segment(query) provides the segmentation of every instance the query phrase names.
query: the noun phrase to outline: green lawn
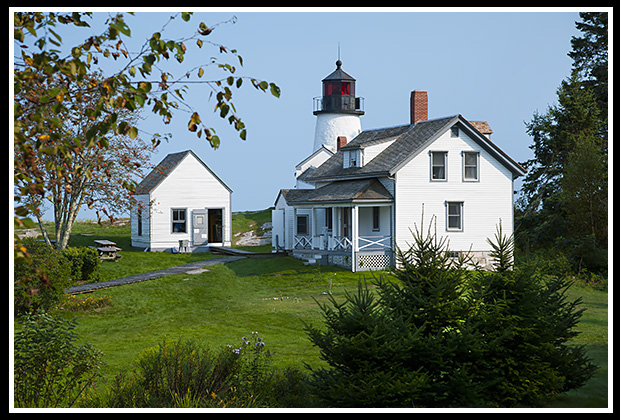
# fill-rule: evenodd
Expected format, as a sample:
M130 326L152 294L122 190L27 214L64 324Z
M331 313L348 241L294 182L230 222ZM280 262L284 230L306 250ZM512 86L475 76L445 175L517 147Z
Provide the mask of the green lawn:
M342 295L345 289L355 290L359 275L333 267L310 267L291 257L273 259L248 259L209 267L210 271L199 274L179 274L94 292L93 297L110 296L112 305L97 312L82 313L66 312L67 317L77 316L79 337L82 341L90 343L104 352L107 363L105 375L113 375L123 368L128 368L140 352L159 343L165 339L191 339L216 347L228 344L239 345L242 336L249 336L252 331L258 331L278 365L301 365L304 361L315 365L319 363L318 352L310 343L304 331L302 322L320 322L320 312L317 303L326 301L330 278L333 274L331 291L334 296Z
M560 396L552 403L552 407L565 408L571 407L602 408L608 406L608 293L575 286L566 293L571 300L581 297L583 301L583 305L586 309L577 327L579 333L574 342L580 345L584 345L593 362L598 365L599 369L586 385L581 388Z
M110 296L111 305L98 311L82 312L58 311L68 318L77 317L79 340L90 343L104 352L107 365L103 371L107 380L123 369L129 369L139 353L167 339L190 339L216 347L228 344L238 345L242 338L258 330L277 366L310 364L316 366L321 363L317 349L310 344L301 322L319 323L323 321L317 302L326 302L331 279L331 293L337 297L356 289L360 275L339 268L306 266L293 257L268 259L245 259L230 263L210 266L209 271L199 274L178 274L138 283L92 292L93 297ZM561 396L550 402L552 407L607 407L608 373L608 293L573 286L568 294L571 299L582 297L586 310L578 327L580 333L575 342L586 346L589 355L600 368L593 378L582 388ZM144 253L129 247L128 227L101 227L89 224L79 224L74 231L70 246L92 245L94 239L110 239L123 249L123 258L117 262L102 262L100 279L105 280L215 257L211 254L188 254Z

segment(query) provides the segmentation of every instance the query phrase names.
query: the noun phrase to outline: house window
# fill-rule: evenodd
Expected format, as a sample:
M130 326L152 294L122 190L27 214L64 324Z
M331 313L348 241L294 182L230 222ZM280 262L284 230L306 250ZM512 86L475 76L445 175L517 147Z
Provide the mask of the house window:
M376 206L374 207L373 208L373 223L372 230L375 231L379 231L380 229L380 207Z
M447 152L431 152L431 180L446 180L446 162Z
M333 225L333 208L329 207L325 209L325 225L330 232L332 231Z
M466 181L478 181L478 170L479 152L463 152L463 179Z
M462 231L463 229L462 210L463 206L463 202L447 202L447 230L452 231Z
M309 234L309 230L308 221L309 220L308 215L298 215L297 218L297 235L307 235Z
M455 126L454 126L452 127L451 128L450 137L453 138L459 137L459 128Z
M186 209L172 209L172 233L187 233L186 222Z
M361 161L361 150L357 149L359 150L356 150L346 151L343 156L343 168L357 167L361 167L362 166Z

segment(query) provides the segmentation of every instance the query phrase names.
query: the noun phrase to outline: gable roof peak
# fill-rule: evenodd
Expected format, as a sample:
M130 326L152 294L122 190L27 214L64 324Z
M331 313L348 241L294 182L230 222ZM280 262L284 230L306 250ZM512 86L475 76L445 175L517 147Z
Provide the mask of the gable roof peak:
M171 153L165 156L137 186L134 192L134 195L142 195L149 194L165 179L170 175L187 156L191 154L198 162L222 184L226 189L232 193L232 191L207 165L190 149L184 151Z

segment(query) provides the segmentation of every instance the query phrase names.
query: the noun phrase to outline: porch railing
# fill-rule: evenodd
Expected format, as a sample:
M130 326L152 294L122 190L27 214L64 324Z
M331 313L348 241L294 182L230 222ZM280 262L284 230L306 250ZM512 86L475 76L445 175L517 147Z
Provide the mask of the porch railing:
M297 249L312 249L312 245L311 236L305 235L295 235L294 238L294 248Z
M346 236L339 237L337 236L333 236L331 242L329 250L342 250L346 251L351 249L353 245L352 239Z
M358 250L370 250L387 249L391 248L391 236L360 236L358 239Z
M294 249L313 249L322 250L345 251L350 251L353 247L353 239L347 236L338 236L324 235L316 236L313 241L312 237L308 235L294 235ZM392 243L392 236L362 236L358 237L358 251L380 250L391 249Z

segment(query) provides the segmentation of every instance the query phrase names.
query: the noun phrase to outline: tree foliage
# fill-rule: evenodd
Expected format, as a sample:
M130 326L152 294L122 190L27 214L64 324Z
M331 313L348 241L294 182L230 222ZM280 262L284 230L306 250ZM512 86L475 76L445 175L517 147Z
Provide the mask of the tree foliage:
M607 99L607 13L580 13L583 22L577 22L577 27L584 32L584 37L572 37L573 50L569 54L573 59L573 69L569 78L563 81L557 91L558 103L549 107L545 113L535 113L532 120L526 124L527 132L533 139L532 150L535 156L522 164L527 170L517 205L516 219L517 245L521 249L559 248L575 261L575 268L579 270L585 266L594 271L605 271L606 263L599 250L607 248L608 164Z
M14 108L14 184L19 185L15 193L16 201L28 194L45 195L49 188L40 165L33 164L43 154L65 161L74 161L77 155L85 154L94 149L108 149L110 136L119 135L135 139L140 130L133 122L122 117L123 113L146 109L158 116L167 124L171 122L175 111L180 110L189 113L188 130L204 138L216 149L221 143L213 128L203 122L207 119L183 99L192 82L192 90L202 86L208 90L202 97L214 97L216 101L214 110L221 118L226 119L243 140L247 134L245 125L237 114L233 102L233 89L241 87L244 78L236 76L236 65L243 66L243 60L236 50L210 41L208 37L220 24L209 26L202 22L188 35L179 39L166 39L163 29L152 34L137 52L127 46L132 33L124 15L119 13L109 16L101 35L92 35L89 21L96 16L92 13L66 13L18 12L14 15L14 30L15 60L13 89L15 97ZM161 62L174 62L182 66L189 46L193 42L199 49L212 47L218 52L209 61L192 69L182 68L176 76L161 69ZM81 114L90 123L76 147L75 138L67 139L61 116ZM16 209L16 225L30 222L22 217L40 212L34 205L21 203ZM99 78L93 78L92 73L104 59L119 64L118 69ZM280 89L273 83L249 78L255 88L279 97ZM80 28L85 34L85 40L66 47L60 34L65 27L72 27L72 39L79 39ZM211 65L224 72L223 76L209 80L203 77ZM170 20L190 21L193 13L177 13ZM152 134L151 140L155 146L163 139L160 134ZM24 250L18 247L20 257ZM232 56L234 64L227 61ZM83 102L89 103L84 110ZM59 176L70 176L59 172Z

